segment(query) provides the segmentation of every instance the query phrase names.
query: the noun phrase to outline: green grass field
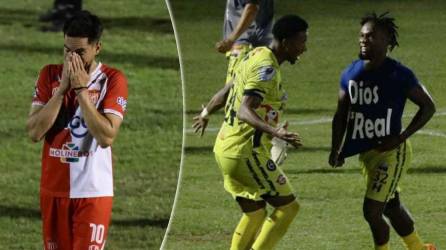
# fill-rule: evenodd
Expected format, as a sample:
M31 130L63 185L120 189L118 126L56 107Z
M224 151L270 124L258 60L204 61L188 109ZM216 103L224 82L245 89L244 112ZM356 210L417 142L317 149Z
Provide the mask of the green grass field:
M400 28L399 47L391 55L410 67L431 92L437 104L437 114L422 131L411 138L415 156L408 174L402 180L402 200L410 208L421 236L428 242L435 242L439 249L446 249L446 168L444 152L446 145L446 89L444 84L446 61L445 39L446 5L443 1L348 1L278 0L276 4L276 17L290 13L296 13L307 19L310 24L308 50L297 65L283 64L283 84L290 98L285 113L286 119L292 123L290 129L300 133L304 141L304 148L291 152L283 167L295 189L302 207L300 213L277 249L333 250L340 249L372 249L373 245L368 226L362 217L362 203L364 186L356 158L350 158L342 169L333 170L327 165L330 143L331 129L330 120L335 108L340 72L357 57L358 48L359 20L362 15L373 10L378 12L391 11L395 17ZM182 183L173 221L165 249L171 250L182 249L229 249L232 233L241 214L237 205L223 189L222 177L213 157L212 148L215 137L222 120L221 113L211 118L210 129L202 139L188 131L186 139ZM183 57L186 93L187 123L190 129L192 117L200 111L201 104L207 102L214 92L223 85L226 71L226 61L224 56L215 52L213 46L221 37L225 1L210 1L205 4L198 0L171 0ZM391 249L404 249L396 234L391 232ZM404 120L406 125L416 109L412 103L405 108L407 116Z
M104 21L103 48L99 60L124 72L129 80L129 98L128 111L118 136L113 146L114 158L115 195L112 220L106 249L159 249L170 215L176 189L181 153L182 129L182 99L178 57L175 40L169 14L164 1L146 0L133 0L125 1L103 0L99 1L85 0L84 7L100 16ZM49 9L53 1L18 0L9 2L3 1L0 7L0 106L2 110L0 119L0 249L42 249L39 204L40 159L41 143L32 144L26 135L25 124L36 79L41 68L46 64L62 62L63 44L63 33L43 33L39 31L38 15Z

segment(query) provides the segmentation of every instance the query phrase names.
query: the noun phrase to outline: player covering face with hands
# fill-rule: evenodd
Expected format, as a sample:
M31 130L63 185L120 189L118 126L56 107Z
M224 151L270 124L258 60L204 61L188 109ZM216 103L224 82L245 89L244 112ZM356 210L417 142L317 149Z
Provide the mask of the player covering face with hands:
M274 41L270 47L258 47L249 52L240 62L235 70L236 74L231 83L226 84L221 90L216 93L208 104L204 108L201 114L195 117L193 126L196 132L203 133L208 123L208 115L224 107L225 118L217 137L214 148L215 158L224 178L224 188L231 194L242 210L242 216L234 232L231 244L231 250L242 250L251 249L258 250L273 249L285 233L297 214L299 207L292 187L282 169L271 160L271 140L276 137L286 141L296 147L302 146L299 134L287 130L287 123L280 125L280 119L287 100L287 95L281 81L280 65L286 61L294 64L302 53L306 51L307 31L308 25L304 19L294 15L289 15L281 18L275 23L273 29ZM266 209L267 203L273 207L272 213L268 215Z
M113 191L112 160L111 146L117 134L125 113L127 100L127 80L120 71L96 61L101 48L102 25L98 17L82 10L64 24L64 63L57 65L47 65L42 69L38 78L27 125L29 135L34 142L44 139L42 154L42 169L40 189L40 203L42 222L44 249L70 249L104 249L111 215Z

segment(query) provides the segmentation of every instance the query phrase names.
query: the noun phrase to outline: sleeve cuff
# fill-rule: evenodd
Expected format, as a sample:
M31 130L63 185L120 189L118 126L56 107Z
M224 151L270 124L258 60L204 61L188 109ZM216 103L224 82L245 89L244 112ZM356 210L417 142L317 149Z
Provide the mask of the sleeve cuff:
M246 96L256 96L262 99L263 100L265 92L261 90L257 89L246 89L248 90L244 90L243 95Z
M104 115L105 113L112 114L113 114L121 118L122 120L123 118L123 114L118 111L111 109L104 109L103 111Z

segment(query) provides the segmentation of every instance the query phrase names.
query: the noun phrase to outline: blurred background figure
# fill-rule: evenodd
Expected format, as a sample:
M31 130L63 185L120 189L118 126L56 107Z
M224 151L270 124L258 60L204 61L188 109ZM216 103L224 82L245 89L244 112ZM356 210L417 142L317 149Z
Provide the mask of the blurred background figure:
M49 32L57 32L61 31L66 20L73 16L78 11L82 10L82 0L54 0L53 7L45 13L39 16L39 21L44 22L49 22L50 24L42 27L42 31Z

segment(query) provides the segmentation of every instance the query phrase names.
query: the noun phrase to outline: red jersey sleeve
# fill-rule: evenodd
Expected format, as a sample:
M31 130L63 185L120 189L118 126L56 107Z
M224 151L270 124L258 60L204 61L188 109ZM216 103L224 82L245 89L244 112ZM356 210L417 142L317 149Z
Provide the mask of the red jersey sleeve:
M127 103L128 91L127 80L123 73L119 71L115 71L110 77L107 86L107 88L103 103L103 113L110 113L118 116L123 119L126 109Z
M39 76L35 84L35 89L32 101L32 105L41 106L45 105L49 100L51 98L52 92L51 84L50 71L50 65L47 65L40 71Z

